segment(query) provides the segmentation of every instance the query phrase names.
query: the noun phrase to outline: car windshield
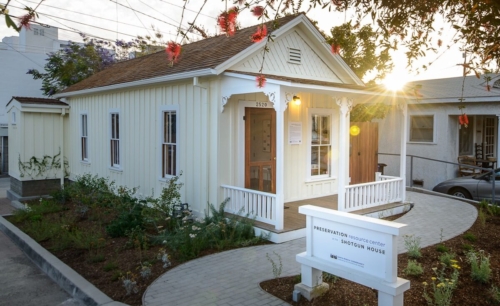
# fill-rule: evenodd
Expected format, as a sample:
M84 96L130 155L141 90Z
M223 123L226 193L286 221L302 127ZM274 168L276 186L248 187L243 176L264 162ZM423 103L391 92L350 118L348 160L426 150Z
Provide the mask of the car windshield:
M488 173L485 173L473 176L473 178L478 179L489 179L491 176L491 172L486 172ZM500 180L500 168L496 168L498 169L495 169L495 180Z

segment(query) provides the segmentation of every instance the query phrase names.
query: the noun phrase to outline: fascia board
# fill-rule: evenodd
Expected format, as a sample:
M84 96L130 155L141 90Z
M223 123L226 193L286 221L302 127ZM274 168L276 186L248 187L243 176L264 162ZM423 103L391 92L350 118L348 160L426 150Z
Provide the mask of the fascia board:
M54 95L55 98L59 98L96 93L126 88L139 86L152 85L165 82L173 81L195 77L208 76L213 75L217 75L216 70L209 68L194 71L190 71L181 73L163 76L141 80L107 86L93 88L66 93L61 93Z
M331 53L330 46L329 46L325 43L321 43L321 48L322 48L327 52L325 53L330 55L337 64L358 84L356 85L364 85L363 81L359 78L345 62L340 55L337 54L333 55ZM305 25L310 32L314 35L317 40L322 42L324 41L324 37L322 35L316 28L308 19L304 17L305 21L303 24Z
M270 78L266 79L266 84L274 84L293 88L296 90L304 89L305 90L311 90L331 92L333 91L346 93L353 94L368 95L382 97L388 97L398 99L407 99L407 97L386 93L380 93L347 88L331 86L327 86L310 84L306 84L287 81L280 80L276 80ZM231 77L254 81L255 77L250 75L244 74L240 74L233 72L224 72L223 76Z
M422 99L417 99L413 98L409 100L411 104L434 104L455 103L462 103L458 100L461 98L438 98L434 99L430 98ZM497 97L465 97L463 103L469 103L492 102L496 102L500 103L500 96L495 96Z

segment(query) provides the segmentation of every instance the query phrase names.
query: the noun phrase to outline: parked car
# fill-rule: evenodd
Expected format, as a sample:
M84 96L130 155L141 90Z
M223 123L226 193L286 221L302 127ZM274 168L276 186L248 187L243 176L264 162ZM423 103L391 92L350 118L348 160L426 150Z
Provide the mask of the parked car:
M493 188L492 172L482 174L471 176L460 177L448 180L440 183L433 188L434 191L468 199L480 201L484 199L490 201L491 201ZM495 202L500 203L500 168L495 170Z

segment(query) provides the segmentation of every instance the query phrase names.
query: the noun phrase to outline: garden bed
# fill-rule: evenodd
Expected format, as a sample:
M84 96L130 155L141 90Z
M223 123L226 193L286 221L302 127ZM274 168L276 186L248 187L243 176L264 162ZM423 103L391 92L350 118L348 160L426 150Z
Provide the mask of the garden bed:
M139 199L134 197L135 190L116 186L104 179L86 175L80 178L50 199L42 199L28 203L28 209L16 211L8 220L19 228L107 295L114 300L131 305L141 305L143 292L157 277L181 263L194 258L238 247L267 243L263 238L254 236L251 220L237 216L228 219L224 216L223 203L219 209L212 208L210 217L195 219L180 203L179 184L176 179L171 180L158 199Z
M479 217L470 229L465 233L442 243L421 249L421 258L410 259L408 253L398 255L398 276L410 280L411 287L404 295L404 304L413 306L426 305L459 305L468 306L495 305L500 304L500 291L491 288L500 287L500 209L493 207L489 208L483 203L479 209ZM330 289L326 294L309 302L302 297L298 303L292 301L292 293L295 284L300 282L300 276L293 276L284 278L269 280L261 283L261 287L266 291L293 305L313 305L317 306L326 305L377 305L376 291L344 279L328 278ZM488 281L482 282L473 279L471 275L471 265L468 261L467 255L472 250L479 255L481 250L489 257L489 266L491 271ZM447 286L452 286L451 302L447 304L429 304L424 297L424 288L430 298L435 301L433 283L437 286L442 282L437 278L433 280L444 267L444 276L443 283L437 290L443 289ZM410 275L404 272L408 265L409 259L414 260L423 268L423 273L419 275ZM448 262L448 266L443 265L440 259L444 260L443 255L455 253L454 261ZM450 284L451 275L455 270L459 273L456 285ZM483 269L475 272L487 273L483 264Z

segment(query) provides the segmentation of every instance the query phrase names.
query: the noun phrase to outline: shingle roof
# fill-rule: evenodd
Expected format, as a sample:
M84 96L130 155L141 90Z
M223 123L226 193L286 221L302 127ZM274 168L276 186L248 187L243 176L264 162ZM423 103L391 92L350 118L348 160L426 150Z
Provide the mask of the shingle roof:
M221 35L183 45L180 60L171 67L168 62L166 53L162 51L138 58L117 63L108 68L93 75L86 79L63 90L62 93L66 93L76 91L119 84L179 73L214 68L236 55L247 48L254 44L249 37L256 31L257 25L239 30L232 36ZM297 15L291 15L277 20L277 25L282 26L297 17ZM274 20L266 24L269 32L273 29Z
M463 96L467 102L467 98L487 98L498 97L500 102L500 88L492 86L496 81L500 81L500 74L489 74L491 81L489 81L490 91L486 89L487 82L485 81L484 77L478 78L475 76L469 76L465 77L465 83L463 77L457 77L438 79L415 81L408 84L406 88L409 89L413 88L417 85L422 86L417 91L423 96L419 98L431 101L431 99L449 100L451 102L458 102L458 99L462 97L462 83L463 85Z
M15 96L14 95L7 105L12 101L15 100L21 103L22 104L38 104L53 105L64 106L68 106L68 104L60 101L56 99L45 98L27 97L21 97Z

